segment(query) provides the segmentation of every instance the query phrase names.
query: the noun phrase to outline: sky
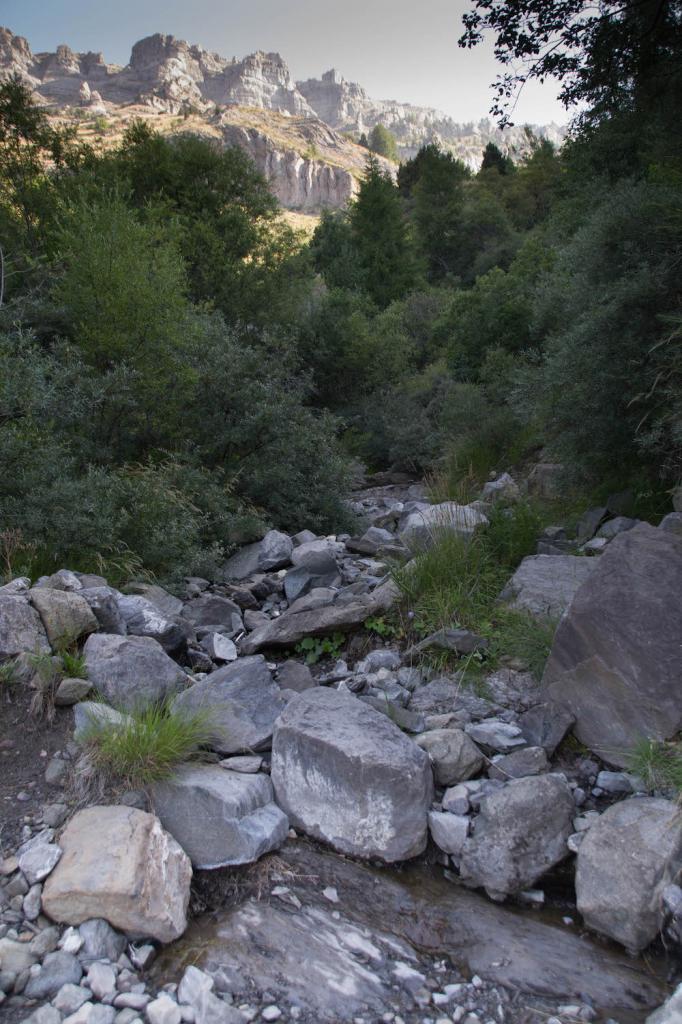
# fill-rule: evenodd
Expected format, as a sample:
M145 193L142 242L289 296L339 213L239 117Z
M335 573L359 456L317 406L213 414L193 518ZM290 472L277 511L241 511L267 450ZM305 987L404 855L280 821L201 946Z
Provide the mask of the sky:
M282 53L296 80L319 76L333 66L347 79L361 83L372 98L393 99L441 109L459 121L477 120L488 114L492 99L490 85L498 73L491 42L467 52L457 46L463 11L472 6L465 0L233 0L115 0L109 3L95 0L0 0L0 24L27 38L34 51L54 50L61 42L78 51L102 51L107 62L126 64L134 41L156 32L171 34L224 55L242 57L258 49ZM525 89L514 115L515 123L566 123L568 115L556 99L556 86L534 84Z

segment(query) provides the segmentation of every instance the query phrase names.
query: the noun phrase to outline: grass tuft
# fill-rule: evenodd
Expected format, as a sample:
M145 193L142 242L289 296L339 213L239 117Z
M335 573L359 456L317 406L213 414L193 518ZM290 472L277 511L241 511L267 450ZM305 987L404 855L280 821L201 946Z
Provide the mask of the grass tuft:
M122 721L109 721L93 717L91 724L84 732L80 741L96 774L113 784L122 784L134 789L139 789L172 776L174 770L180 763L198 759L216 730L210 726L210 712L207 708L193 713L176 711L170 702L166 701L121 713Z
M469 629L491 641L484 664L491 669L505 656L524 660L537 678L541 676L551 645L555 629L555 623L540 621L526 613L498 604L498 596L522 558L534 551L541 526L540 519L530 506L520 502L513 510L492 510L488 527L477 531L471 539L465 539L445 526L433 528L430 546L405 566L394 571L394 577L402 592L411 628L418 638L442 628L456 627ZM473 677L483 667L471 661L467 670Z
M679 798L682 794L682 742L667 743L646 739L639 741L629 756L628 768L643 780L649 791L673 791Z

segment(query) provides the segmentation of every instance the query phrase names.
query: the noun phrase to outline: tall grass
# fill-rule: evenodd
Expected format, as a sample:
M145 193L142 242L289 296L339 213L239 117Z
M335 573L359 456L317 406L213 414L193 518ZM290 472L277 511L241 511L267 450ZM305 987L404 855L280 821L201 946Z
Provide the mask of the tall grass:
M80 741L87 753L93 770L108 782L124 784L134 789L142 788L172 776L174 770L180 763L199 758L215 732L210 723L210 709L202 709L197 712L178 711L168 701L121 713L120 722L92 717L91 723L82 734Z
M446 524L434 527L430 545L405 566L394 572L413 631L419 636L447 627L468 628L491 642L485 659L492 668L504 656L525 660L539 679L550 649L555 627L553 623L539 621L528 614L498 604L497 599L509 577L523 558L535 551L541 521L531 506L521 503L512 510L491 510L489 527L478 530L471 538L464 538Z
M636 744L628 759L628 768L643 780L649 791L671 791L679 797L682 793L682 742L672 743L664 743L648 739L644 739Z

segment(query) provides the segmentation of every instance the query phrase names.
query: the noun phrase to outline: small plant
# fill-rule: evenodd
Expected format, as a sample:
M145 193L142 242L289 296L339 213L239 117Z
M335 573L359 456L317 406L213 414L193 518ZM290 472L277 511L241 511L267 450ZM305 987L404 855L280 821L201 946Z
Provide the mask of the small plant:
M62 677L62 673L59 659L50 653L37 651L29 655L27 660L34 673L32 685L36 691L30 705L30 713L37 717L46 717L49 722L53 720L55 712L55 705L54 700L57 686Z
M21 570L31 563L36 551L36 544L25 540L21 529L8 528L0 532L0 581L9 581L20 574Z
M306 664L315 664L325 657L337 659L345 639L344 634L336 633L328 637L306 637L295 646L295 653L305 656Z
M141 788L170 777L180 763L198 758L215 733L209 708L192 713L175 710L171 703L167 701L120 713L114 720L93 716L80 741L84 747L95 773L109 782L126 785L131 788Z
M373 633L382 638L396 638L402 635L402 631L399 625L386 620L385 616L371 617L366 620L363 627L369 632Z
M14 663L10 661L0 665L0 693L12 689L17 685L19 680L17 670Z
M100 115L95 118L94 122L94 126L96 131L98 135L103 135L108 131L109 123L106 117Z
M644 738L636 744L628 759L628 766L631 771L642 779L650 791L673 791L678 797L682 796L682 742L665 743Z
M87 679L87 672L85 658L83 654L65 649L59 652L63 667L64 676L68 678L72 678Z

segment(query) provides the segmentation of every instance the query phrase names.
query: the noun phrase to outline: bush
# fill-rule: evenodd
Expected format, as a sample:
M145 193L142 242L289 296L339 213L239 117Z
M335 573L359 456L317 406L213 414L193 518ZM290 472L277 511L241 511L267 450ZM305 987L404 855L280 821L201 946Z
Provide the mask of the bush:
M167 702L121 713L123 720L113 722L93 715L79 741L87 753L89 762L99 778L106 783L138 789L171 777L175 768L182 763L198 758L203 748L208 746L213 732L210 722L210 713L204 709L193 713L175 711L171 703Z

